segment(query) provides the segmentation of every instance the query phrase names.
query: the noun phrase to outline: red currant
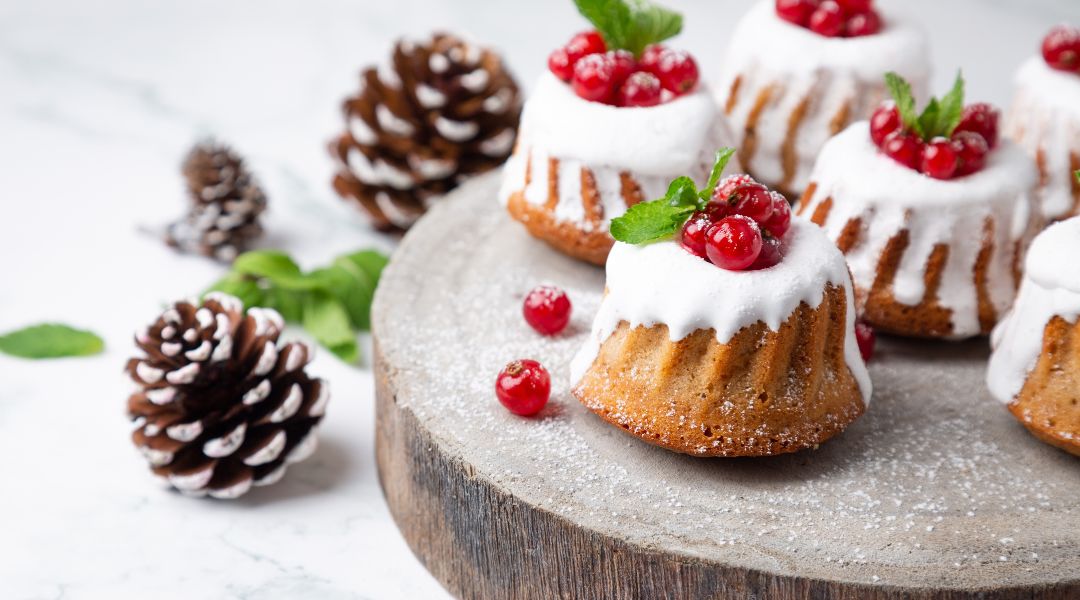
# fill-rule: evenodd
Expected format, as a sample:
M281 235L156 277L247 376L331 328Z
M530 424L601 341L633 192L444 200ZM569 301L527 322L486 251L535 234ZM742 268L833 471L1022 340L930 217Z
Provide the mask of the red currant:
M1060 25L1053 28L1044 39L1042 45L1042 54L1047 64L1056 70L1080 72L1080 28L1064 25Z
M855 331L856 341L861 355L864 362L868 361L872 358L876 341L876 335L874 329L870 326L860 321L855 323Z
M638 65L640 69L655 74L657 73L657 67L660 57L667 48L660 44L654 44L646 47L638 61Z
M586 31L577 34L567 43L567 48L578 55L579 58L590 54L603 53L607 51L606 43L601 35L596 31Z
M835 0L845 14L865 13L872 9L873 0Z
M933 178L943 180L951 179L955 175L958 165L958 155L950 140L943 138L936 138L924 146L921 156L920 171Z
M844 25L844 32L847 37L861 37L877 34L881 29L881 21L879 15L873 10L852 14L848 17Z
M737 188L745 184L757 182L749 175L743 174L726 176L719 182L714 190L710 206L714 205L721 206L726 211L729 205L729 200L731 196ZM728 216L726 212L721 216Z
M637 68L637 64L632 53L622 49L606 52L607 57L611 60L614 66L614 74L616 87L620 86L634 73Z
M905 166L917 170L922 152L922 143L916 136L906 134L899 130L887 135L881 147L882 152L887 156L897 162Z
M618 105L624 107L646 107L658 105L661 101L662 95L662 89L658 78L653 74L643 71L639 71L629 76L619 89L617 100Z
M952 142L958 158L957 176L969 175L982 169L985 165L986 159L990 149L988 144L980 134L969 131L962 131L953 135Z
M805 27L808 23L811 15L815 10L819 4L819 0L776 0L776 13L780 18L793 24Z
M682 95L692 90L697 84L699 77L699 71L696 62L687 52L669 49L665 49L660 52L653 73L659 78L663 88L677 95Z
M701 258L707 259L706 244L706 232L713 224L713 220L705 212L697 212L688 220L684 224L680 233L680 242L683 247L692 254Z
M963 110L960 122L955 129L953 133L968 131L981 135L990 148L996 147L999 138L998 131L998 125L1001 113L991 105L984 103L976 103L966 106Z
M548 62L549 70L560 79L565 82L569 82L573 75L574 64L568 51L566 48L558 48L549 55Z
M780 239L771 235L765 234L762 238L762 243L761 250L757 258L751 266L750 270L759 270L769 268L779 263L782 258L782 243Z
M722 219L710 227L706 234L706 250L709 260L715 265L728 270L743 270L751 266L760 254L763 242L759 226L751 219L742 215L734 215Z
M825 37L837 37L843 32L844 22L843 14L838 4L833 0L825 0L813 13L810 18L808 25L811 30L816 33Z
M752 182L738 186L728 198L728 204L734 214L745 216L760 224L769 220L773 213L773 199L767 187L759 183Z
M532 416L541 411L548 402L550 394L550 376L546 369L537 361L529 359L512 361L500 372L496 381L496 395L501 404L511 412L521 416Z
M770 195L772 199L772 214L769 219L761 223L761 227L775 238L782 238L786 233L790 227L791 219L791 208L786 198L781 194L777 192L771 192Z
M615 66L613 61L603 54L590 54L579 60L574 67L573 88L578 96L589 101L602 102L608 102L612 99L614 92L614 74Z
M565 329L570 320L572 305L565 292L557 287L549 286L537 286L526 297L523 304L523 314L525 319L533 329L544 335L555 335Z
M873 141L879 148L881 148L887 136L892 133L902 128L901 117L894 103L890 102L885 102L872 115L870 121L870 134Z

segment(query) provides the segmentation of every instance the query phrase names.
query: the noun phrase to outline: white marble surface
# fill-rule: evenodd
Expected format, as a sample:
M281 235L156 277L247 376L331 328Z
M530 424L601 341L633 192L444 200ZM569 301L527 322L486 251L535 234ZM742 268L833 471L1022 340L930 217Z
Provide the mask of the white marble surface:
M501 47L524 83L540 73L548 50L582 27L568 0L525 3L490 0L336 0L280 1L0 0L0 331L43 320L60 320L94 329L106 337L108 352L92 359L28 362L0 356L0 598L286 598L438 598L446 595L409 552L390 519L377 483L373 454L372 380L368 369L345 366L324 351L310 369L331 381L335 393L316 456L291 470L283 482L233 503L186 498L154 487L130 442L122 408L130 386L121 373L133 330L153 317L163 302L194 293L218 276L221 268L201 259L176 255L137 228L163 222L182 209L177 163L193 139L211 133L233 143L248 156L272 198L266 244L288 249L308 268L346 250L372 245L391 249L393 241L366 232L362 221L327 185L332 169L324 145L341 126L337 102L354 87L359 66L382 57L393 37L441 28L471 32L478 39ZM1080 22L1077 0L894 0L900 9L923 17L934 42L937 89L945 87L956 67L964 67L972 97L1007 103L1012 70L1035 49L1042 32L1054 21ZM684 45L696 52L707 74L715 72L734 21L750 1L671 0L688 15Z

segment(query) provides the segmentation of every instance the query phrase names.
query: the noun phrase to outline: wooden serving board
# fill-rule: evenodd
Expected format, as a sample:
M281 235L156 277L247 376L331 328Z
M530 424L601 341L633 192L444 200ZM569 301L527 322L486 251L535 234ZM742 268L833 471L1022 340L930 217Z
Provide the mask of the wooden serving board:
M1080 598L1080 460L1033 439L985 389L986 339L958 344L881 340L871 370L876 390L867 415L818 450L765 459L695 459L650 446L595 417L568 394L568 363L587 331L603 290L603 270L565 258L527 235L495 202L498 174L474 180L434 208L406 237L384 275L374 306L378 473L393 516L416 555L453 594L466 598ZM498 405L493 389L496 374L509 360L528 357L542 361L553 374L553 400L537 419L517 418ZM569 331L551 340L535 334L519 315L524 294L538 283L555 283L569 292L575 313Z

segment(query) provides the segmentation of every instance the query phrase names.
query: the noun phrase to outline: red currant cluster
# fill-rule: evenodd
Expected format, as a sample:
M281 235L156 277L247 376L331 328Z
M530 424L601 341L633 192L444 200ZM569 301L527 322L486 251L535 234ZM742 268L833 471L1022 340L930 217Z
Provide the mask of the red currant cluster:
M596 30L576 34L567 45L552 52L548 60L549 70L562 80L571 84L575 93L586 100L624 107L645 107L658 105L667 98L677 97L691 91L697 84L699 77L698 65L687 52L670 49L658 44L648 46L638 60L631 52L619 49L608 50L602 37Z
M900 114L893 102L887 101L874 112L870 121L870 136L883 153L899 163L934 178L946 180L975 173L984 167L988 153L998 144L998 123L1000 115L998 110L986 103L977 103L966 106L963 110L960 121L949 138L937 137L925 142L916 134L904 128Z
M1080 74L1080 27L1060 25L1051 30L1044 39L1042 45L1042 54L1047 64L1053 69Z
M873 0L776 0L776 12L780 18L826 37L858 37L876 34L881 30L881 19L873 7Z
M791 225L791 210L786 198L777 192L773 192L747 175L732 175L720 181L705 209L695 212L683 226L679 238L682 246L691 253L727 270L755 270L769 268L780 262L782 255L782 238Z

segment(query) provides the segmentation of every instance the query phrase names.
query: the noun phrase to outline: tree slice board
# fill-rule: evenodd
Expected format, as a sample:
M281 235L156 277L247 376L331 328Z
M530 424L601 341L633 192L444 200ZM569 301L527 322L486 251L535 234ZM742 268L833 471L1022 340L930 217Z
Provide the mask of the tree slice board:
M464 598L1080 598L1080 461L1031 437L985 389L986 339L956 344L881 339L871 370L875 391L868 413L841 435L812 451L761 459L697 459L646 444L594 416L568 393L568 364L586 334L604 288L603 270L562 256L532 238L497 205L498 174L475 179L441 202L406 236L383 277L373 309L379 475L392 515L416 555L450 592ZM510 359L540 359L553 374L553 401L536 419L519 418L502 408L492 391L496 374ZM542 338L520 316L524 293L541 282L565 288L575 305L569 330L556 338Z

